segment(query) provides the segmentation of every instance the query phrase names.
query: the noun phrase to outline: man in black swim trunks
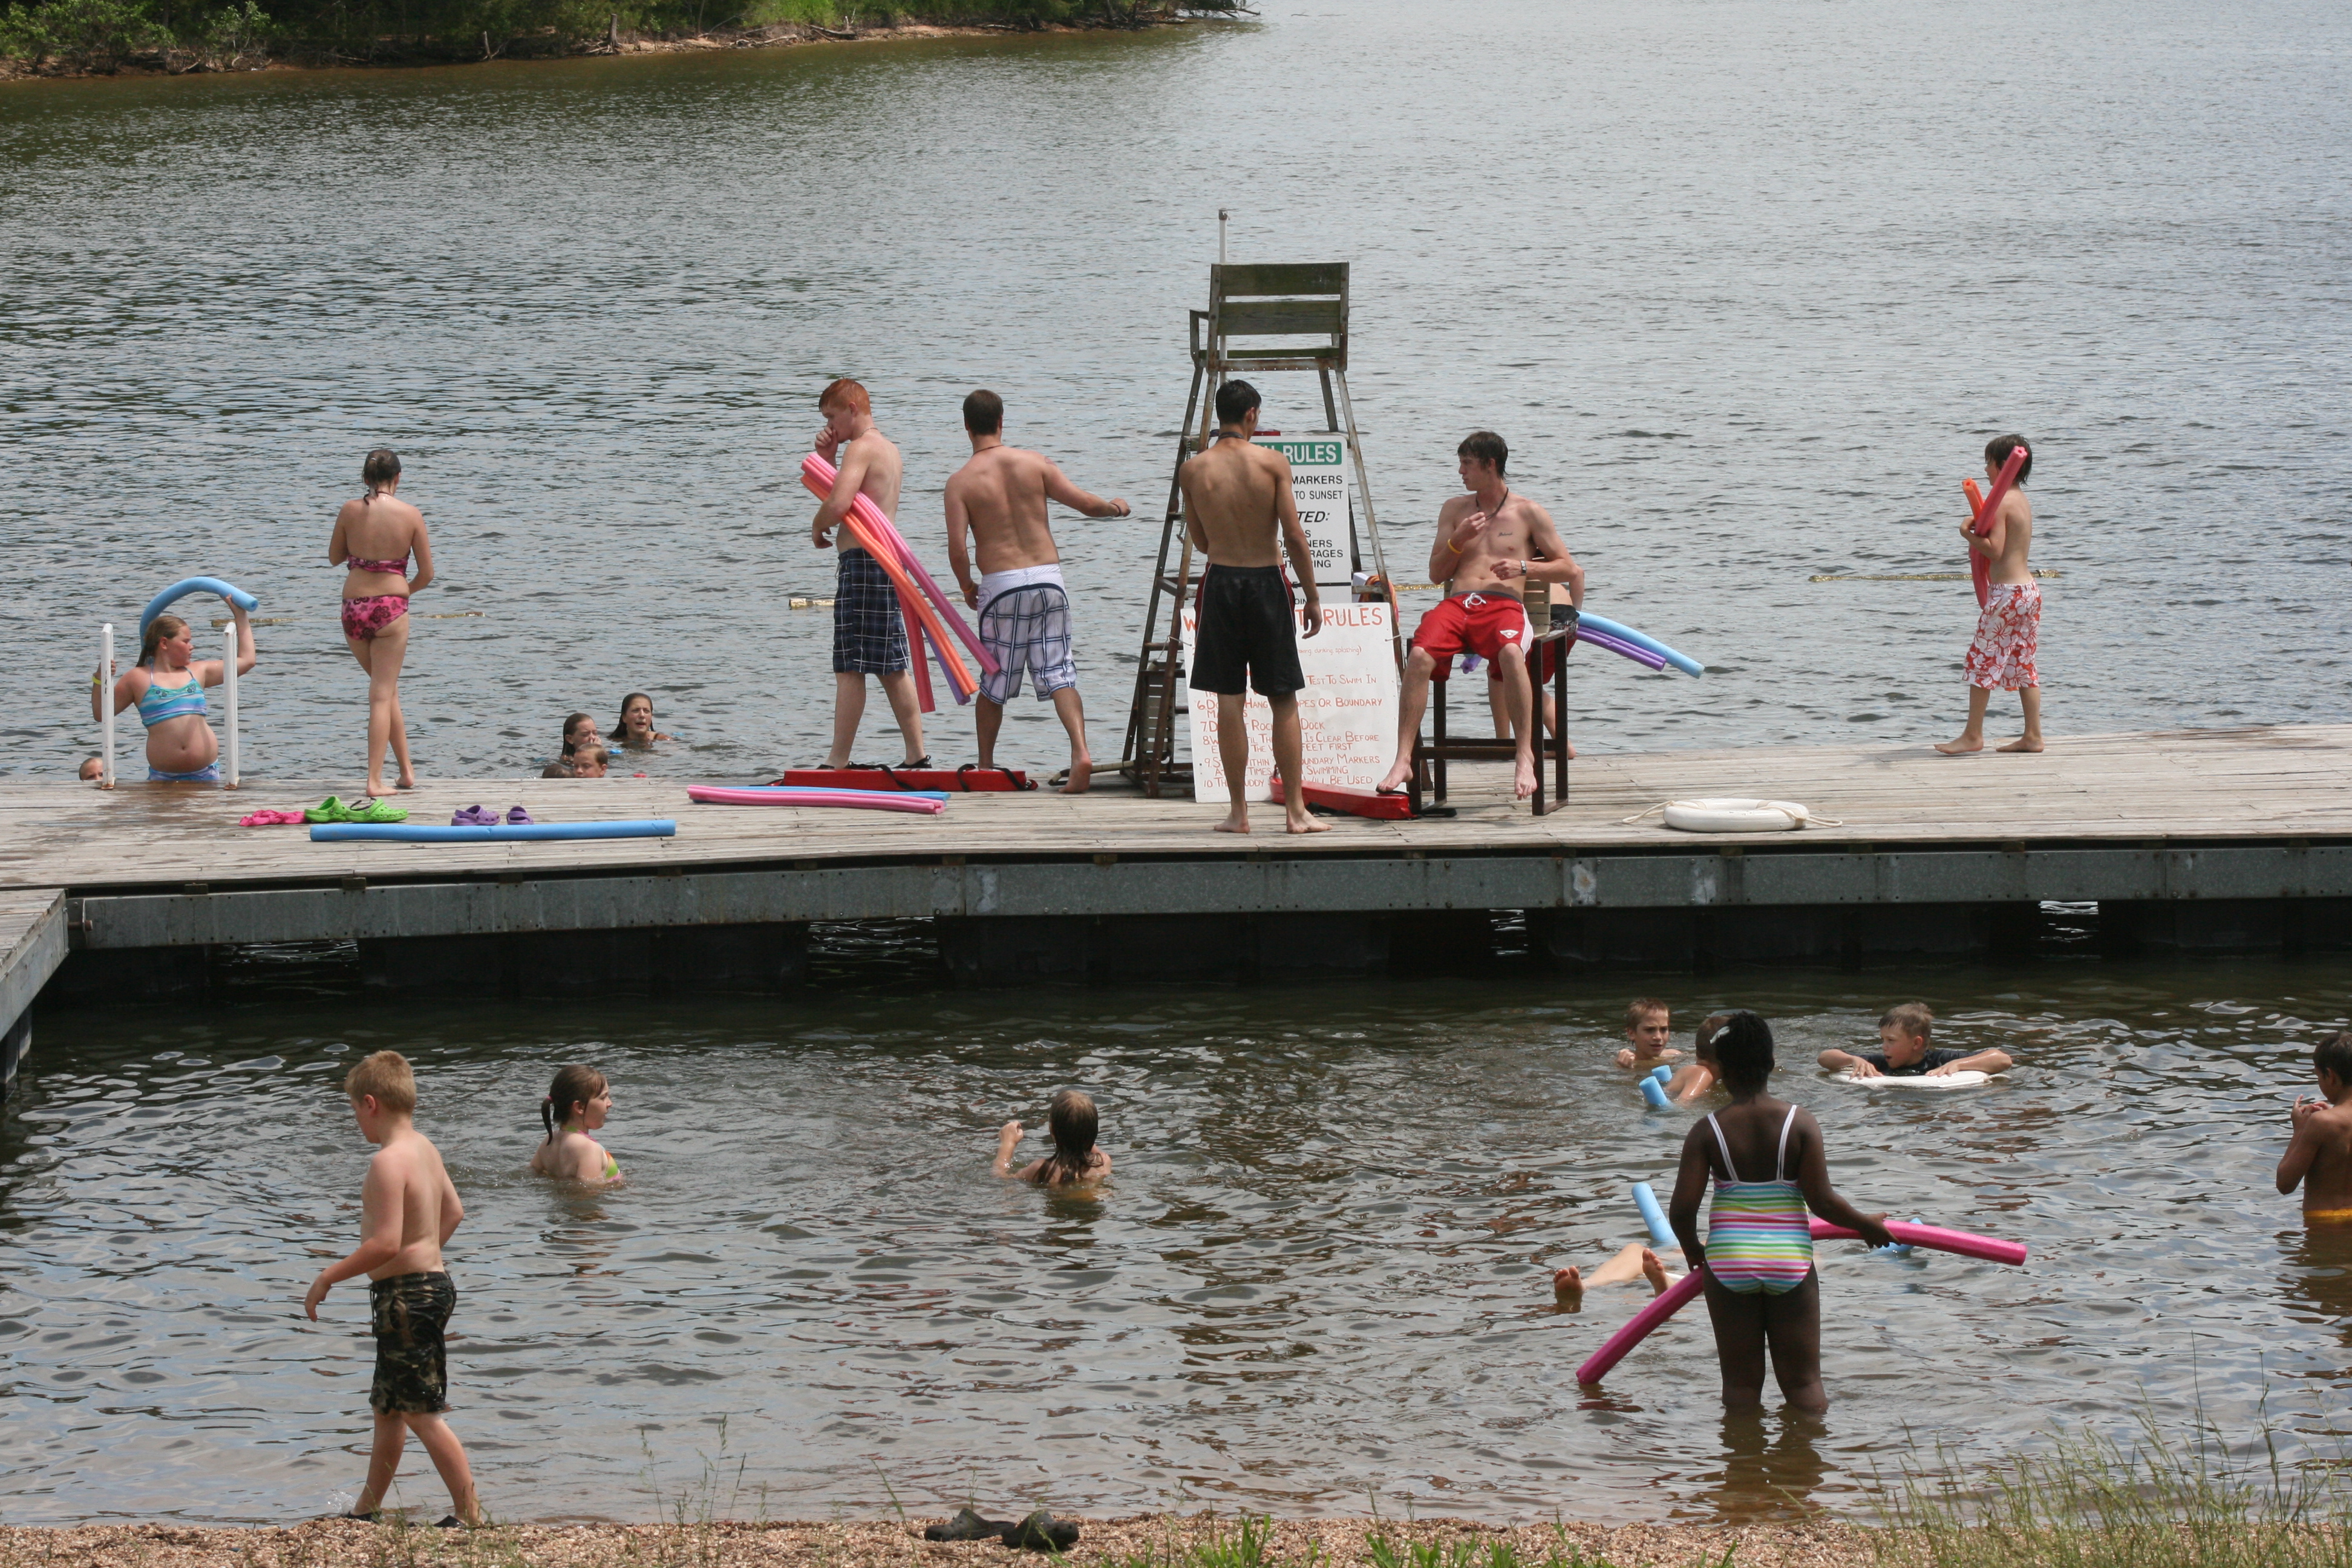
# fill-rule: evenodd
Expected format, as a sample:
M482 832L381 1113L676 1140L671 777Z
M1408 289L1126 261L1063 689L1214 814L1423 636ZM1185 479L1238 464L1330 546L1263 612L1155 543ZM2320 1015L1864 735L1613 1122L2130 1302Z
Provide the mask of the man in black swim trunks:
M1185 461L1179 473L1189 537L1207 560L1197 591L1198 634L1192 651L1191 687L1217 697L1218 746L1229 788L1230 808L1216 830L1244 834L1250 832L1244 781L1249 760L1244 718L1245 687L1265 697L1272 710L1274 758L1283 784L1287 832L1297 835L1328 830L1307 813L1301 785L1303 745L1296 694L1305 684L1296 637L1317 636L1322 620L1308 547L1294 501L1289 464L1280 453L1253 444L1261 399L1248 383L1223 383L1214 399L1220 426L1211 448ZM1297 635L1292 631L1292 590L1278 563L1286 551L1303 592Z

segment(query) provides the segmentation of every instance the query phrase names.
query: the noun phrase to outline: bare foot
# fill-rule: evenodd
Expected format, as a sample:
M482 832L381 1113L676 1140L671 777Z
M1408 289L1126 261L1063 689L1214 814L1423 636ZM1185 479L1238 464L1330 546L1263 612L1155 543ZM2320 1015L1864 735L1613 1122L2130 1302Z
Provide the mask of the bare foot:
M1565 756L1570 760L1577 759L1578 753L1571 742L1563 739L1562 743Z
M1246 813L1246 805L1237 801L1233 811L1213 827L1215 831L1245 835L1251 831Z
M1075 760L1069 767L1067 781L1060 792L1066 795L1086 794L1090 784L1092 765L1090 757Z
M1579 1268L1572 1265L1555 1270L1552 1282L1556 1303L1565 1306L1572 1306L1580 1302L1584 1289Z
M1286 829L1288 834L1298 835L1326 832L1330 830L1330 825L1304 813L1295 815L1286 814Z
M1517 798L1524 799L1533 795L1538 787L1538 775L1532 758L1523 755L1517 759L1515 773L1515 794Z
M1981 736L1972 737L1965 733L1960 737L1949 742L1937 743L1932 748L1940 753L1949 755L1967 754L1981 751L1984 747Z
M380 778L371 778L364 786L364 795L370 798L382 798L392 793Z
M2039 736L2024 736L2016 741L1998 747L1997 751L2002 752L2040 752L2043 751L2043 743Z
M1672 1282L1663 1264L1654 1250L1643 1247L1641 1259L1643 1275L1655 1293L1664 1294Z
M1375 786L1376 791L1383 792L1395 790L1406 783L1412 770L1410 759L1395 763L1388 773L1381 777Z
M402 773L396 787L401 790L405 791L415 790L418 781L412 771Z

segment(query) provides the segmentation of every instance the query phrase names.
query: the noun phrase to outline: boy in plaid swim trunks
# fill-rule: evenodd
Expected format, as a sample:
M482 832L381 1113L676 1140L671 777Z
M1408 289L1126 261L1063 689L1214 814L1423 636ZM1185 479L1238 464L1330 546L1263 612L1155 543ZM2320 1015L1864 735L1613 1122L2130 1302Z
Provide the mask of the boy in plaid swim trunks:
M1019 689L1025 665L1037 700L1052 701L1070 741L1071 759L1063 793L1085 793L1090 783L1091 763L1076 678L1068 603L1046 509L1049 499L1093 518L1126 517L1130 511L1125 500L1104 500L1075 486L1043 455L1004 446L1001 433L1004 405L997 395L982 388L967 395L962 415L973 456L948 482L945 502L950 562L968 604L979 611L978 636L1001 668L982 679L975 710L979 767L992 768L1005 707ZM966 531L970 530L982 575L975 584Z
M833 742L824 765L831 769L848 766L866 704L867 675L878 678L902 734L906 752L899 766L928 767L916 687L909 667L909 647L895 588L878 563L847 535L840 542L835 598L833 666L836 685ZM834 548L831 530L840 527L861 490L886 517L895 518L903 476L902 454L876 426L866 389L852 379L832 382L820 395L820 410L827 420L814 442L816 454L837 465L836 483L813 521L812 538L819 548Z
M1991 690L2017 690L2022 710L2023 732L2018 740L1997 748L2003 752L2038 752L2043 751L2037 658L2042 596L2028 563L2034 517L2023 488L2033 464L2030 449L1989 533L1979 536L1973 531L1973 520L1959 526L1969 549L1990 561L1988 595L1964 662L1969 688L1969 713L1962 735L1934 749L1949 755L1982 751L1985 715ZM1988 479L1995 479L2013 451L2028 445L2021 435L1997 437L1985 449Z
M385 1049L367 1057L349 1071L343 1088L362 1136L379 1145L362 1185L362 1245L318 1274L303 1302L310 1321L333 1284L363 1273L370 1277L371 1327L377 1342L377 1359L370 1402L373 1414L373 1445L367 1476L351 1516L372 1520L393 1481L409 1432L418 1436L451 1493L453 1514L440 1521L445 1526L483 1523L467 1455L442 1415L448 1409L444 1334L457 1298L440 1250L463 1218L463 1207L436 1150L413 1125L417 1091L410 1064L398 1053Z

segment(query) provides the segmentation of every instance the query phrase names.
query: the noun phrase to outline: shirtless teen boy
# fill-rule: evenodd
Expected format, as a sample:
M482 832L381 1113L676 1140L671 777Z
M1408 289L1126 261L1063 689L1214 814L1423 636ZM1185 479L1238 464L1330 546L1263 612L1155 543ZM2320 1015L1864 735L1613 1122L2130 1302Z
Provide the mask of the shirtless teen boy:
M378 1145L362 1186L362 1242L355 1251L318 1273L302 1303L310 1321L333 1284L363 1273L370 1277L371 1321L378 1350L373 1389L373 1444L367 1477L351 1514L373 1519L395 1475L408 1432L416 1433L450 1492L453 1512L441 1525L480 1524L483 1520L465 1450L441 1415L448 1408L444 1335L457 1296L443 1266L442 1248L463 1218L463 1207L435 1146L412 1124L417 1094L412 1068L401 1054L385 1049L370 1055L349 1070L343 1088L362 1136Z
M1508 448L1499 435L1478 430L1458 446L1459 472L1465 492L1443 504L1428 565L1432 580L1449 583L1448 596L1423 617L1414 634L1401 696L1397 757L1377 788L1393 793L1412 775L1412 752L1427 706L1430 682L1462 652L1474 652L1495 665L1517 740L1514 790L1523 799L1537 788L1531 719L1532 693L1525 650L1529 626L1519 585L1566 583L1573 604L1580 607L1585 579L1544 508L1510 489L1505 477Z
M2299 1096L2290 1112L2294 1135L2276 1170L2276 1185L2282 1194L2304 1187L2304 1217L2307 1223L2352 1224L2352 1033L2338 1032L2319 1042L2314 1051L2314 1071L2324 1100L2306 1100Z
M928 766L915 682L909 668L909 648L896 592L888 576L870 554L845 536L838 552L833 663L836 682L833 742L824 766L836 770L848 765L866 703L867 675L878 678L905 742L902 767ZM900 450L877 429L866 389L854 380L831 382L820 395L819 407L827 421L814 441L816 454L837 466L835 485L813 519L812 538L819 548L833 548L832 531L841 525L861 491L894 523L904 473Z
M1320 630L1320 605L1307 541L1295 505L1289 463L1281 454L1254 443L1261 400L1249 383L1234 380L1221 385L1214 399L1220 427L1211 448L1185 461L1178 473L1189 537L1208 560L1197 590L1198 637L1191 652L1191 687L1216 697L1219 752L1229 787L1230 811L1215 830L1241 834L1250 831L1244 784L1248 761L1244 689L1264 695L1272 709L1274 761L1283 783L1286 832L1302 835L1329 830L1307 814L1302 784L1303 742L1296 696L1305 684L1292 625L1292 591L1277 562L1286 552L1305 602L1297 610L1297 636L1313 637Z
M1997 748L2003 752L2041 752L2044 748L2041 724L2041 696L2037 666L2042 594L2028 564L2034 515L2022 489L2033 465L2030 450L2020 469L2015 486L2004 499L1989 534L1976 535L1972 521L1959 525L1969 550L1989 560L1989 594L1964 662L1969 688L1969 715L1961 736L1934 747L1942 753L1959 754L1982 751L1988 701L1993 689L2019 691L2024 731L2019 739ZM1997 437L1984 449L1987 479L1995 479L2013 451L2027 445L2020 435Z
M973 456L948 482L945 498L949 560L969 605L978 610L978 636L1000 665L997 674L982 676L975 709L979 767L992 768L1005 705L1017 691L1025 662L1037 700L1051 701L1071 742L1071 759L1063 793L1086 793L1092 767L1075 663L1069 606L1045 506L1049 499L1092 518L1126 517L1131 510L1122 498L1105 501L1071 483L1053 461L1038 453L1010 447L1002 441L1003 400L984 388L967 395L962 416ZM965 535L972 534L981 576L975 584Z

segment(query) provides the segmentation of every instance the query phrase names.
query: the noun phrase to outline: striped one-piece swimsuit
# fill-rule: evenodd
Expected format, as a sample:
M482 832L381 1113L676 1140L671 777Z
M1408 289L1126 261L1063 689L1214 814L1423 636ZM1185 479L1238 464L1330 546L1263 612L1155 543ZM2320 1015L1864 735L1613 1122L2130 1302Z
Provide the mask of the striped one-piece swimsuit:
M1786 1149L1796 1111L1791 1106L1780 1134L1773 1180L1741 1182L1716 1116L1706 1118L1721 1152L1725 1175L1715 1180L1704 1258L1709 1273L1727 1289L1740 1294L1783 1294L1801 1284L1812 1269L1813 1255L1807 1206L1798 1184L1785 1174Z

